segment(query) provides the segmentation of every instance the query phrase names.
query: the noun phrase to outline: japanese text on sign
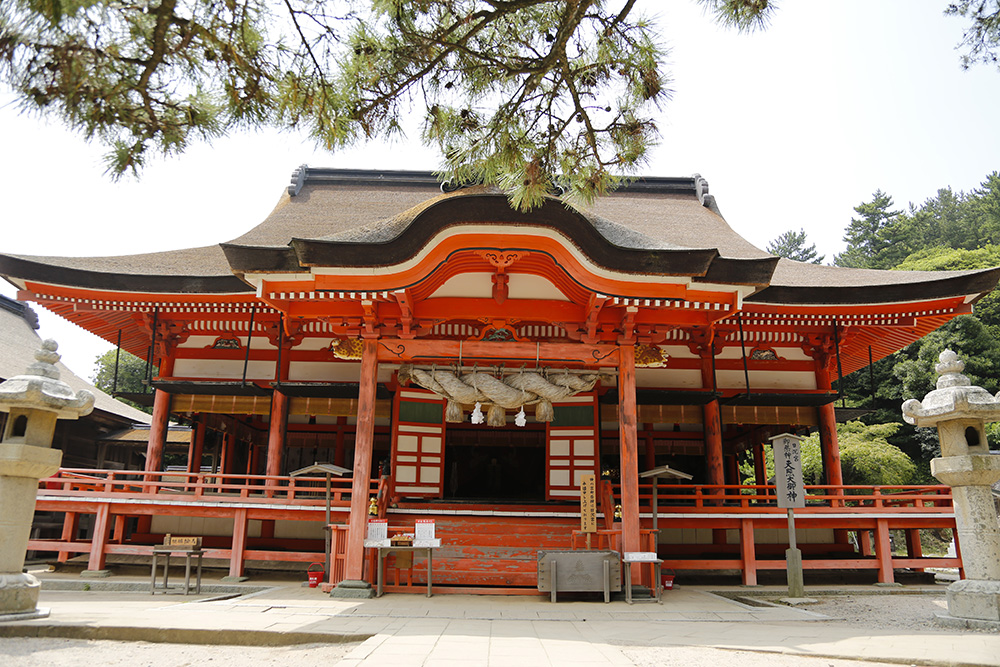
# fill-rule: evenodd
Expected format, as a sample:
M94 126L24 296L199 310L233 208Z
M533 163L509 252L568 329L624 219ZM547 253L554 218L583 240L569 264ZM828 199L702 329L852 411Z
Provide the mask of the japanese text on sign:
M777 503L779 508L798 508L805 507L805 493L803 483L800 439L796 436L785 434L772 438L775 469L775 479Z
M594 474L586 474L581 476L580 487L581 517L581 532L588 533L593 533L597 531L596 502L596 479Z

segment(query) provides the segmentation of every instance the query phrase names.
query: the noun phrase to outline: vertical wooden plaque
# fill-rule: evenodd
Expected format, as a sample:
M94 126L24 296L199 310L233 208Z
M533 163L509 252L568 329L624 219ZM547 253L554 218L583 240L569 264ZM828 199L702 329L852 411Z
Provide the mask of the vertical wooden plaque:
M588 533L593 533L597 531L596 475L592 474L585 474L581 476L580 487L581 519L581 532Z

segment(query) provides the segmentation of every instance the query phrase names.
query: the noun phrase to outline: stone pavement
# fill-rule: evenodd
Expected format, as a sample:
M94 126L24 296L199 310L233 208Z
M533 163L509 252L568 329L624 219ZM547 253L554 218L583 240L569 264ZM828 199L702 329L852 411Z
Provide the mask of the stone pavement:
M1000 665L1000 635L941 628L933 631L859 630L805 609L782 606L752 606L711 593L722 588L685 586L665 593L663 603L627 605L623 602L567 601L551 604L546 597L388 595L374 600L334 600L317 590L288 582L251 582L241 588L209 587L203 596L150 595L143 579L116 577L105 581L119 590L106 591L104 582L89 582L90 591L76 577L44 577L40 605L51 609L49 618L0 624L0 636L37 636L262 645L342 641L358 643L338 665L343 667L385 665L526 667L574 664L632 666L619 648L625 646L692 646L927 665Z

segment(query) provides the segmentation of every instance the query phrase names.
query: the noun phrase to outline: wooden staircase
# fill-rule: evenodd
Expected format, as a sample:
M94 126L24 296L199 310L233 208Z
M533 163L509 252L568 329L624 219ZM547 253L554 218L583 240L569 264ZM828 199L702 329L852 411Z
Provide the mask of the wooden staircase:
M570 517L515 517L439 515L435 517L436 536L442 540L442 546L433 553L433 582L435 588L468 588L457 592L505 594L537 592L537 551L569 549L571 545L571 532L579 527L579 519ZM386 590L393 590L398 573L401 591L410 589L405 584L417 586L426 584L426 565L422 556L414 558L412 570L396 570L394 555L386 559Z

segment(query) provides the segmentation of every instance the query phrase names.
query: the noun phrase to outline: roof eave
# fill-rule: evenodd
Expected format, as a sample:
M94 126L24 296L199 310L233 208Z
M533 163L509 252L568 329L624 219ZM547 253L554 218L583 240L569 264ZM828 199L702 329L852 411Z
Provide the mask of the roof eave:
M961 296L973 296L977 300L994 289L1000 281L1000 267L945 278L925 281L905 281L888 285L845 286L841 285L809 286L770 286L747 298L747 302L767 304L806 305L824 304L839 305L890 303Z
M179 293L185 294L204 293L239 293L253 291L251 287L234 275L199 276L195 275L154 275L107 273L66 267L0 254L0 274L23 280L81 288L121 292Z

